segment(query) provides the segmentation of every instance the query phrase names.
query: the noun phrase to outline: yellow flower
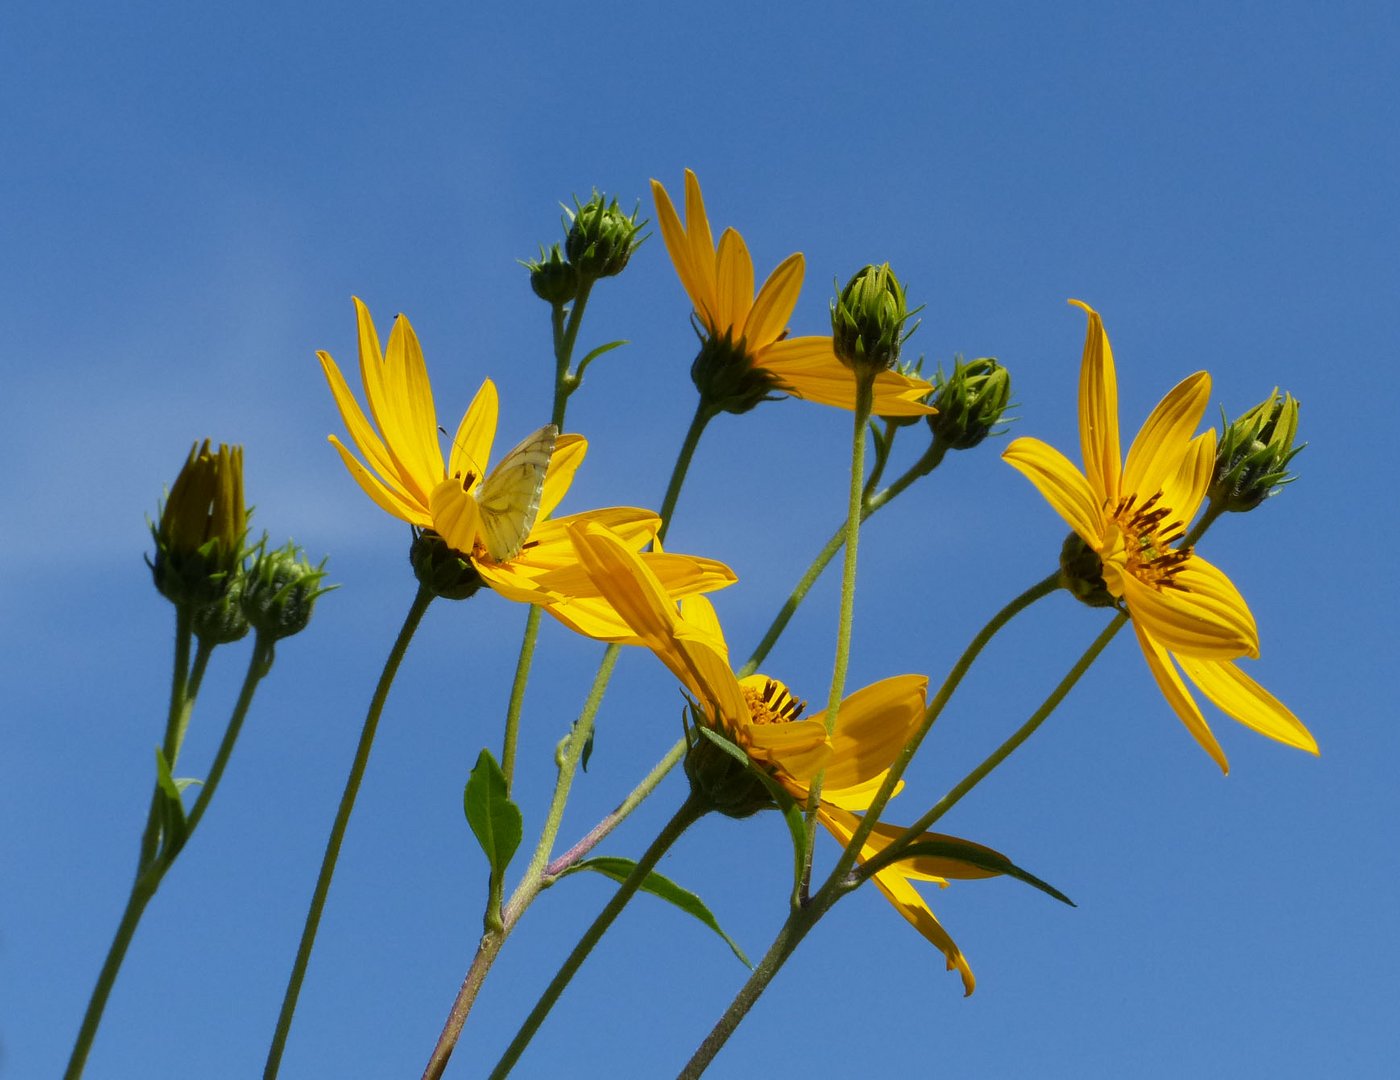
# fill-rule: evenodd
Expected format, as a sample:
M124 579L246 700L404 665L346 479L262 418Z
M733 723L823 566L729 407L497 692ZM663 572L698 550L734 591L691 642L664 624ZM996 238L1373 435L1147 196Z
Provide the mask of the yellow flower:
M502 526L506 539L491 534L478 501L497 426L498 400L494 384L488 378L481 386L459 425L446 464L441 453L436 413L422 352L408 318L400 315L391 331L387 352L382 352L368 308L356 297L360 368L371 424L329 353L317 353L346 428L368 467L334 435L328 437L363 490L380 508L420 529L431 530L470 562L485 584L508 599L539 604L574 630L605 640L627 639L631 633L578 568L568 531L571 525L590 522L608 526L637 550L653 541L661 520L650 510L617 506L554 519L550 516L564 497L587 450L586 440L575 434L553 435L554 428L541 429L508 455L527 487L506 501L520 519ZM674 597L731 585L735 575L722 563L684 555L648 552L643 558ZM537 490L529 481L532 469L546 469Z
M1214 429L1194 435L1211 393L1209 373L1197 372L1172 389L1146 420L1123 462L1118 431L1116 376L1109 342L1099 314L1078 301L1072 301L1090 316L1079 386L1079 420L1084 472L1047 444L1031 438L1017 439L1004 451L1003 458L1027 477L1102 563L1102 581L1113 603L1126 605L1146 661L1165 698L1195 738L1225 772L1227 760L1181 676L1181 672L1220 709L1252 729L1283 743L1317 753L1316 742L1303 724L1286 707L1239 669L1234 659L1259 656L1256 624L1242 596L1224 573L1186 548L1176 548L1206 496L1217 452Z
M842 701L833 733L827 737L824 714L803 718L804 706L781 681L759 674L740 679L731 670L724 635L712 606L703 596L690 596L677 605L629 546L603 528L579 525L571 530L582 566L636 635L636 642L650 648L690 692L711 727L742 748L800 802L805 802L813 776L824 771L818 818L844 846L848 843L858 822L853 812L866 809L884 780L889 768L922 719L928 679L914 674L888 678L853 693ZM873 875L877 887L912 925L945 954L949 970L960 970L968 994L974 979L963 955L909 881L926 880L946 885L946 877L986 877L993 873L949 859L920 858L899 862ZM858 856L862 862L878 853L903 830L878 824Z
M744 368L758 376L757 394L746 407L761 401L765 385L800 398L848 409L855 408L855 381L850 370L836 358L831 336L787 337L787 325L796 304L805 270L802 253L792 254L777 267L754 296L754 270L751 257L740 233L728 227L715 245L695 173L686 170L686 221L683 225L663 185L651 180L661 234L681 281L710 340L732 350ZM932 388L927 381L886 370L875 378L874 415L919 417L936 411L922 401Z

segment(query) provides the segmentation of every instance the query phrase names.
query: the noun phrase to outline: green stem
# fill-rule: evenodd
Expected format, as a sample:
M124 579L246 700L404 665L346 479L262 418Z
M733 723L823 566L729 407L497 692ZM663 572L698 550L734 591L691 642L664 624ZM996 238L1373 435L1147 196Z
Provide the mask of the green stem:
M351 769L327 845L265 1066L264 1079L276 1077L291 1024L343 838L369 757L380 716L403 656L433 596L429 589L420 585L397 638L389 654L372 698Z
M805 572L775 617L759 644L737 674L741 678L753 674L767 657L814 585L834 557L845 544L848 522L843 521ZM888 487L873 495L869 491L878 480L878 473L873 470L860 506L862 523L920 478L927 475L940 464L946 452L946 445L935 442L920 459Z
M159 829L156 825L157 846L135 880L122 917L91 996L65 1074L66 1080L74 1080L81 1075L116 978L143 913L179 853L191 839L219 782L259 681L271 666L272 644L258 639L241 692L209 774L187 819L183 839L166 851L159 850ZM172 719L178 727L181 716L187 724L190 704L197 692L212 649L201 642L194 663L182 691L187 696L180 708L172 709ZM152 821L158 817L153 806Z
M664 540L669 528L680 491L686 478L693 456L707 424L717 413L702 395L685 437L659 510L661 521L657 536L658 543Z
M1041 705L1016 732L958 783L924 815L912 824L890 847L897 848L906 837L912 840L927 830L1030 737L1059 704L1128 620L1127 613L1119 613L1109 623ZM873 860L859 872L862 879L882 866Z
M873 402L874 374L857 373L849 490L844 542L845 552L833 673L825 713L825 726L828 737L835 731L847 674L852 633L859 533L862 517L865 475L864 465L866 430ZM810 784L806 812L806 844L804 854L804 868L795 901L805 895L805 884L810 875L816 817L825 770L818 772Z
M501 767L506 779L508 796L512 787L521 712L541 620L541 607L531 603L529 609L506 715Z
M177 742L177 734L189 706L187 696L190 677L190 655L193 638L193 613L187 605L176 605L175 653L165 729L162 741L162 753L173 770L171 757ZM160 828L159 808L161 793L158 784L153 793L147 820L140 844L137 869L137 877L144 873L154 859L159 848Z
M661 831L582 937L545 990L490 1074L491 1080L503 1078L515 1064L561 994L590 952L643 883L661 858L688 827L705 814L704 801L692 793Z
M927 706L920 726L899 753L828 880L835 880L845 875L854 864L857 855L922 742L974 662L996 633L1013 618L1038 600L1058 590L1060 586L1060 573L1058 569L1020 594L997 612L973 638L947 675L933 699Z
M555 307L555 329L556 375L553 413L551 422L562 432L567 399L579 385L576 375L570 371L571 358L593 283L589 278L580 279L578 292L570 308L567 324L561 334L558 329L558 321L562 309Z

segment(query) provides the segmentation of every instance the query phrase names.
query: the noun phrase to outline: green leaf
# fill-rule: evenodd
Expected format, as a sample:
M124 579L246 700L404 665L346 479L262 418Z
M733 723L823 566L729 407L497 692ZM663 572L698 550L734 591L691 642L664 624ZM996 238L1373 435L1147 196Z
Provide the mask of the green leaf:
M726 934L700 897L653 870L645 877L640 889L667 901L698 920L722 938L741 962L752 970L752 965L737 943ZM584 870L594 871L621 883L629 877L638 864L627 858L599 856L584 860L566 871L565 875Z
M1025 883L1070 906L1078 906L1062 892L1016 865L1004 855L982 845L950 836L944 836L937 839L920 839L911 844L903 853L901 859L922 856L954 860L991 873L1009 876Z
M488 749L483 748L466 784L464 792L464 810L470 827L488 860L493 876L499 878L504 872L522 839L523 821L520 809L508 798L506 776Z
M795 887L800 884L805 866L805 850L807 842L807 831L802 810L790 794L762 769L758 767L742 749L723 736L707 727L696 725L699 733L720 748L741 762L764 784L784 818L792 840L794 856L794 879Z
M630 343L625 340L618 340L600 346L590 351L579 363L575 371L575 376L581 378L586 367L596 358L612 350Z
M162 856L168 860L174 857L185 841L188 832L185 812L181 797L181 786L173 779L170 767L161 748L156 747L157 784L161 822Z

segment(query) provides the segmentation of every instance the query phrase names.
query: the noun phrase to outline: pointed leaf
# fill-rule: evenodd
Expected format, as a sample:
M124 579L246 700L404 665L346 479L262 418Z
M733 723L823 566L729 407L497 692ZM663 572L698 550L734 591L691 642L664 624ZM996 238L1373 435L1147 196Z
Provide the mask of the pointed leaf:
M736 942L725 933L700 897L653 870L645 879L639 888L667 901L698 920L722 938L741 962L751 969L752 965ZM620 883L629 877L637 865L633 860L619 857L598 856L582 861L569 869L565 874L588 870L600 873Z
M574 373L576 378L581 378L587 366L596 358L614 349L629 343L625 340L617 340L598 347L590 351L579 363Z
M186 816L181 797L181 788L173 778L170 767L161 748L156 748L157 784L161 817L162 855L167 859L173 858L182 846L187 834Z
M1014 864L1005 856L979 845L953 837L946 837L938 840L922 839L911 843L902 856L909 858L923 856L955 860L992 873L1010 876L1027 884L1070 906L1078 906L1062 892Z
M522 839L523 821L520 809L509 799L505 775L489 750L483 748L466 784L464 794L464 810L470 827L487 858L494 878L499 878L504 872Z

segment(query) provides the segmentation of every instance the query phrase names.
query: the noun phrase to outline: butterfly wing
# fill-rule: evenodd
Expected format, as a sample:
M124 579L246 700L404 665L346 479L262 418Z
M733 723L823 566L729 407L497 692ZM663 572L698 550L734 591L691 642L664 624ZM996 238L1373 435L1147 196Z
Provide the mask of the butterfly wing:
M556 441L558 430L554 425L548 425L535 431L503 457L486 478L477 496L484 544L493 561L508 561L519 553L537 518L544 479Z

